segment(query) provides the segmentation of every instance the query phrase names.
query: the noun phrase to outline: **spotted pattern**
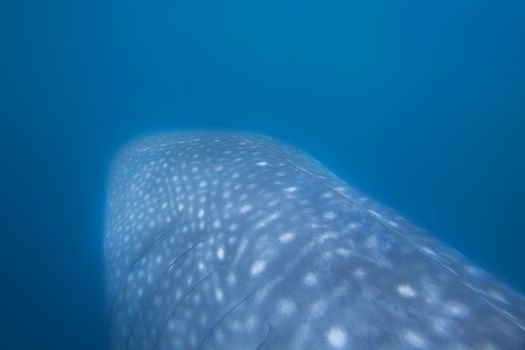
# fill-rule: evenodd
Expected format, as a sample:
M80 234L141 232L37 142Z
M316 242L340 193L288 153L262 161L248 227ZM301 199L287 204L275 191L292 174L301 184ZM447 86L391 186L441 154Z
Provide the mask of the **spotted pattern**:
M475 266L458 253L442 244L392 211L367 198L338 179L315 161L298 151L268 138L249 134L213 133L177 133L151 136L135 141L121 150L113 165L108 195L105 241L111 350L210 349L525 349L525 303L523 298Z

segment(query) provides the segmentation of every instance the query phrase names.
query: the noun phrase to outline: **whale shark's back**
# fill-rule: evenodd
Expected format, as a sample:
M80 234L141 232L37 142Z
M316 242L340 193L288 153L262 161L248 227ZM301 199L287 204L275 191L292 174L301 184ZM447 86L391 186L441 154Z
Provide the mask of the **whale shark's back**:
M354 190L310 158L298 151L268 138L247 134L215 133L174 133L146 137L130 144L120 152L112 168L108 197L105 243L110 327L112 349L409 349L525 349L525 303L523 298L468 261L395 213Z

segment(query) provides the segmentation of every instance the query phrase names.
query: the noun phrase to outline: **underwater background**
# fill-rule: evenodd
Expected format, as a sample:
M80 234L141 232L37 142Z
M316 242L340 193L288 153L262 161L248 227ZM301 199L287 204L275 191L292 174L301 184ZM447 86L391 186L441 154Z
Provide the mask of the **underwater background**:
M450 0L362 1L260 0L82 1L60 0L39 1L5 0L0 3L0 81L1 211L0 349L105 349L107 341L102 243L107 175L112 158L123 143L150 132L196 129L237 129L267 134L306 151L355 188L397 211L521 292L525 294L525 5L523 1Z

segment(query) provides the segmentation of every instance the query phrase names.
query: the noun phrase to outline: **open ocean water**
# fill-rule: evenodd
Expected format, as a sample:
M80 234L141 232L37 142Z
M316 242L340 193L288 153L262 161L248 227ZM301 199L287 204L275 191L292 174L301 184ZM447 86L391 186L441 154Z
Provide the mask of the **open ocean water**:
M1 162L0 281L0 349L106 349L107 339L102 244L106 186L110 162L120 146L138 136L157 131L204 129L228 129L252 131L272 136L308 152L349 184L402 214L516 289L525 294L525 3L521 1L428 0L420 1L203 0L137 1L5 0L0 3L0 127Z

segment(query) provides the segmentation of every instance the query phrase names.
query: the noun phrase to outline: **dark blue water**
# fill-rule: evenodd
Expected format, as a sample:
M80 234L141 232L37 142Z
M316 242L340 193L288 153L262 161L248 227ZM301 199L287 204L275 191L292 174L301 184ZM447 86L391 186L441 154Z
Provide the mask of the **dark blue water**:
M109 164L118 147L136 136L153 131L203 128L240 129L264 133L281 139L309 152L349 183L405 215L520 291L525 293L525 184L525 4L521 1L430 0L381 2L377 1L242 0L102 1L42 1L6 0L0 4L0 73L1 219L0 349L104 349L106 342L102 242L105 185Z

